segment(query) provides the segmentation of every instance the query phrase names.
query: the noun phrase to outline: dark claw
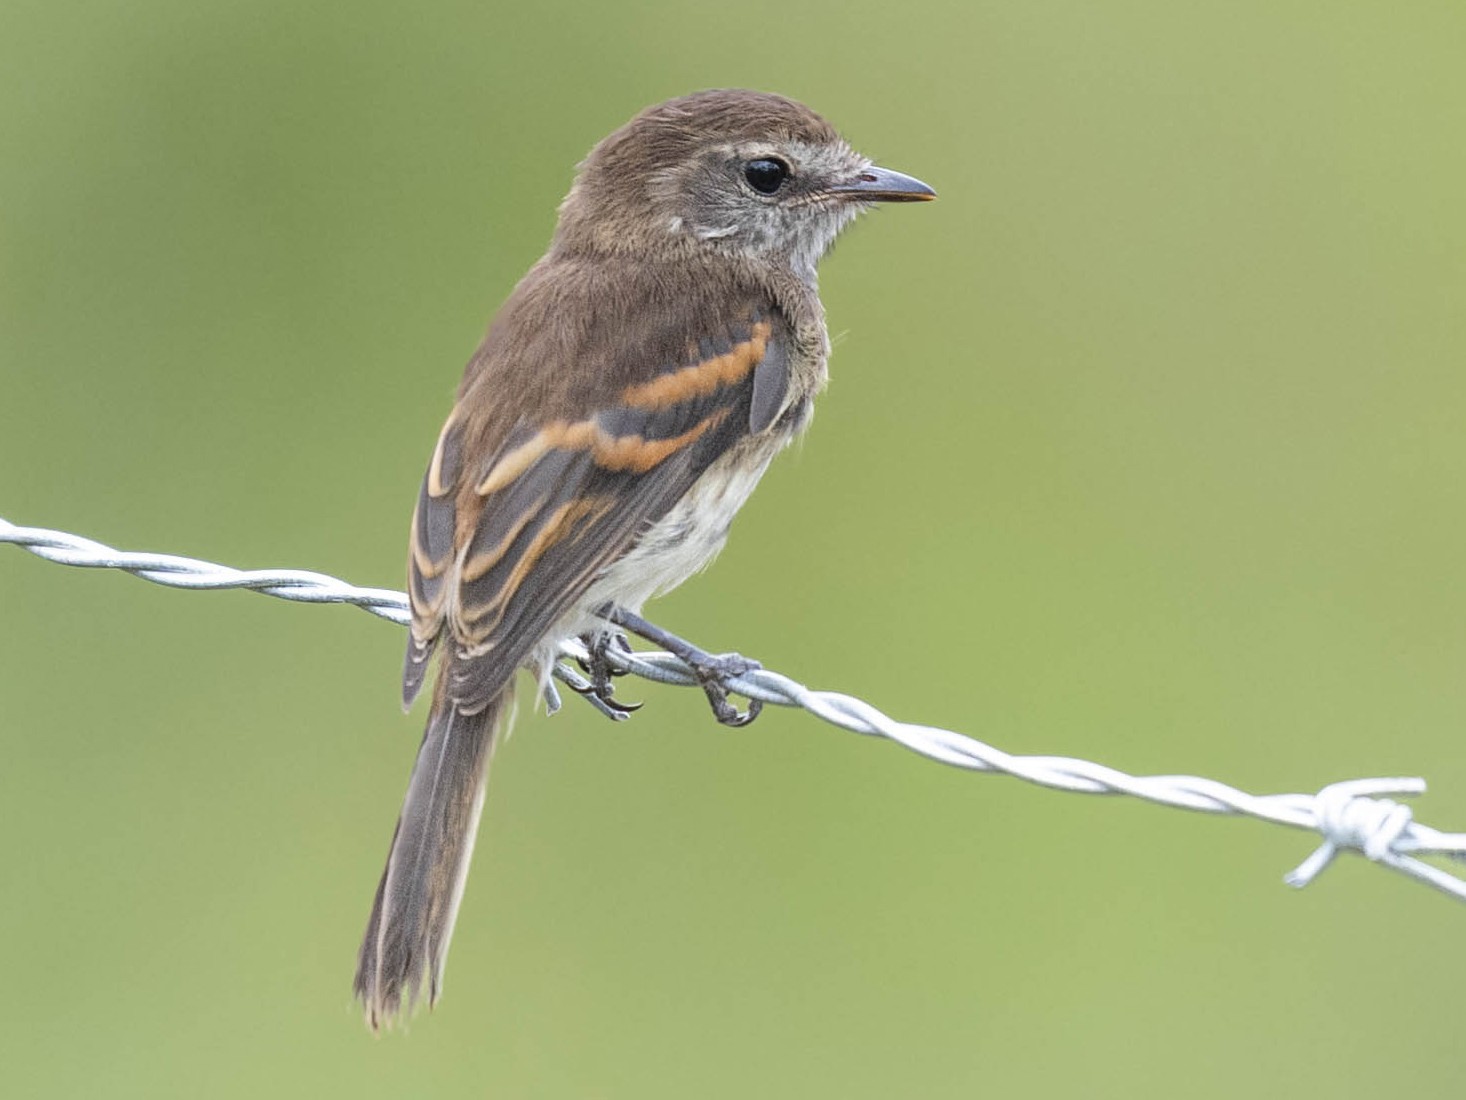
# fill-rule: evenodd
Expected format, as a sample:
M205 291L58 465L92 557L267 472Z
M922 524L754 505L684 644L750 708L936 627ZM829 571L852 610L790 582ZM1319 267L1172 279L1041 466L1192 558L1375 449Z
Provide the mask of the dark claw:
M557 663L554 667L553 674L571 690L582 696L596 709L612 721L621 721L626 719L631 711L638 708L640 704L620 704L604 699L598 694L594 685L565 664Z
M750 700L748 712L741 712L727 701L726 691L720 687L715 688L704 684L704 688L716 719L719 723L732 728L747 726L762 712L762 700Z
M748 725L762 712L762 700L750 699L748 712L741 712L728 701L729 689L727 681L762 668L759 663L735 653L714 656L703 654L688 662L701 684L717 721L721 724L736 728Z
M593 692L588 692L583 695L591 705L611 721L625 721L629 716L629 711L640 704L636 704L630 707L626 707L604 699Z
M759 663L735 653L713 655L644 619L638 614L613 604L606 604L596 612L610 624L622 627L654 644L662 647L688 665L705 691L716 719L722 724L735 727L747 725L757 717L762 709L762 701L750 699L748 712L741 712L728 701L729 690L728 681L762 667ZM616 634L623 646L625 638Z
M625 636L617 632L595 632L581 637L587 650L589 659L577 662L590 678L580 681L580 686L571 684L572 689L595 700L603 712L614 712L618 719L623 719L642 707L641 703L624 703L613 699L614 687L612 678L626 674L621 670L614 668L606 655L613 647L629 654L631 648Z
M603 694L601 689L591 682L578 679L578 682L566 684L577 694L588 697L621 714L629 714L642 708L643 703L625 703L611 697L609 693Z

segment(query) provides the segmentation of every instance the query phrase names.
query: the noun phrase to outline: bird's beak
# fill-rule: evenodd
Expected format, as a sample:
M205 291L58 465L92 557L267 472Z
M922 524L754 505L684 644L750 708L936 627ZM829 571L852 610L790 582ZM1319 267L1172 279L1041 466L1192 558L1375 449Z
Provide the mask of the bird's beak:
M836 196L854 201L875 202L901 202L930 201L937 197L936 192L922 181L896 171L876 166L869 166L850 183L832 187L828 190Z

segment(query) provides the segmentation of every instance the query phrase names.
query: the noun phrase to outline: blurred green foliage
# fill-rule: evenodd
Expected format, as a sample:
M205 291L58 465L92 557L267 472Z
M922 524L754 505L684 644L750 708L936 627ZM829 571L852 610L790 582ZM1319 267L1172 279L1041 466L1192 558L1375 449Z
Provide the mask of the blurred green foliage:
M1306 790L1351 775L1425 773L1431 824L1466 825L1466 432L1465 7L1449 3L1171 3L1164 0L686 5L5 0L0 33L0 516L142 547L398 586L415 485L463 364L496 304L542 248L576 160L643 104L703 86L744 85L788 92L824 111L865 151L938 187L937 205L880 211L851 232L824 267L834 375L807 444L776 465L715 570L651 609L669 627L913 719L954 726L1017 752L1079 753L1129 770L1207 774L1256 791ZM574 702L555 720L525 713L497 768L442 1005L404 1036L370 1040L348 1002L351 965L419 731L395 706L401 632L356 612L161 589L0 552L0 956L11 994L0 1014L0 1092L13 1096L1275 1096L1456 1095L1460 1079L1460 906L1350 859L1299 895L1278 880L1311 846L1301 834L965 775L781 711L738 733L714 727L692 694L632 683L648 708L616 729Z

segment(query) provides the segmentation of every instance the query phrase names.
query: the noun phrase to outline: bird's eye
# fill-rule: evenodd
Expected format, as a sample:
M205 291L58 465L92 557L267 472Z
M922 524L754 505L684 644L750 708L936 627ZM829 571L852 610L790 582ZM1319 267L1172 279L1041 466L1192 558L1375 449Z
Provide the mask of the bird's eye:
M780 160L769 158L751 160L744 166L744 176L749 185L756 191L765 195L772 195L780 189L790 175L788 166Z

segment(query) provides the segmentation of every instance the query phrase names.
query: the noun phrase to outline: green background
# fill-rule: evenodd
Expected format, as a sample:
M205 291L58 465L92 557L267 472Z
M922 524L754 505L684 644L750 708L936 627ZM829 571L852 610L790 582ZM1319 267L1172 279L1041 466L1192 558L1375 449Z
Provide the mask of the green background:
M914 720L953 727L1018 753L1076 754L1134 772L1197 773L1259 792L1304 791L1357 775L1425 774L1424 821L1466 827L1466 141L1466 8L1457 2L1131 2L604 4L5 1L0 21L0 516L141 548L401 585L408 511L459 372L495 306L544 246L574 165L594 141L647 103L704 86L753 85L806 99L877 160L932 182L939 204L881 210L851 231L823 267L834 375L807 442L776 464L715 569L651 609L670 628ZM442 1002L401 1034L373 1040L349 1000L354 955L420 730L396 705L402 631L354 610L170 590L0 551L0 1092L15 1096L388 1096L702 1097L1459 1095L1466 908L1352 857L1300 894L1279 879L1312 848L1307 834L966 774L782 710L737 733L715 727L694 693L627 682L647 709L616 728L574 702L554 720L526 713L499 759Z

